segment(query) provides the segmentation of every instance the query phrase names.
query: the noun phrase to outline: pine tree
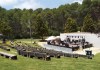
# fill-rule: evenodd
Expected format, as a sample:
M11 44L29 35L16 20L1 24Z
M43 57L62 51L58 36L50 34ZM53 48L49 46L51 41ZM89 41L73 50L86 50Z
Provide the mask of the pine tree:
M89 14L84 18L82 30L84 32L94 32L95 30L95 25L93 20L92 19L90 14Z
M76 22L74 19L70 18L68 18L66 24L65 25L64 32L76 32L77 31L77 27Z

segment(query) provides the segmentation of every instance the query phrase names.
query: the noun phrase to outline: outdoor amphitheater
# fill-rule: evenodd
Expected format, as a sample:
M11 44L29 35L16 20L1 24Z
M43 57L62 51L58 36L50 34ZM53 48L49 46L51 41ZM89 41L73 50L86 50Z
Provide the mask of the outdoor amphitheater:
M60 36L51 36L46 39L45 38L45 42L38 42L38 45L42 46L40 47L35 47L31 46L26 43L20 42L15 42L15 44L11 42L12 45L9 47L15 49L19 55L26 57L34 58L33 57L40 59L47 60L47 61L51 60L51 56L52 57L60 58L61 56L70 57L76 58L81 57L85 58L83 57L85 57L89 59L93 59L92 58L95 54L100 52L100 49L99 44L100 40L98 36L96 34L86 33L79 32L77 33L61 33ZM17 59L17 56L16 56L9 54L8 54L4 52L0 52L0 55L5 57L8 58L13 59ZM0 46L0 48L6 50L6 51L10 51L10 49L4 46Z
M36 64L31 60L37 61L38 63L42 61L42 63L45 63L44 61L48 61L46 63L51 63L57 61L64 61L68 62L69 61L65 61L70 59L70 61L76 60L78 59L79 61L84 60L89 60L87 61L94 60L96 55L99 53L100 53L100 46L99 48L100 39L97 34L85 33L80 32L78 33L61 33L60 36L50 36L46 38L45 37L45 41L41 41L43 42L33 40L33 42L30 41L32 40L26 41L28 40L9 41L5 43L7 44L2 44L1 42L0 47L0 61L3 57L3 60L10 61L12 63L12 60L14 60L13 62L17 62L21 63L23 60L24 58L25 60L24 62L28 63L29 65L33 63ZM33 44L30 44L31 43Z

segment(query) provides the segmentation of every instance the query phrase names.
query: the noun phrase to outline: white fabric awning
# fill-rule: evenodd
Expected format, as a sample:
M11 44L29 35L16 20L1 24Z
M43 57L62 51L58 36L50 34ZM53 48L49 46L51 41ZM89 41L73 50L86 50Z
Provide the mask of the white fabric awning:
M53 36L51 36L46 39L44 39L48 41L49 40L53 40L57 37Z

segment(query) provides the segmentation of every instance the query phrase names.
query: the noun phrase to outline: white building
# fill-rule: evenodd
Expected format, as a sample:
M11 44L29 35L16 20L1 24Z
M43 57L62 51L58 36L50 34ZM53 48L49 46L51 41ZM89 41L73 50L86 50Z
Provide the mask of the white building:
M76 40L74 39L78 40L76 39L82 39L82 38L86 40L87 42L92 43L95 47L99 47L100 43L100 38L98 38L97 34L85 32L77 32L73 33L60 33L60 37L61 41L63 41L67 39L65 38L70 38L71 40L73 39Z
M90 33L80 32L77 32L73 33L60 33L60 37L61 41L63 41L67 39L68 38L70 38L71 40L75 39L73 40L85 39L88 37L90 37L88 36L92 34Z

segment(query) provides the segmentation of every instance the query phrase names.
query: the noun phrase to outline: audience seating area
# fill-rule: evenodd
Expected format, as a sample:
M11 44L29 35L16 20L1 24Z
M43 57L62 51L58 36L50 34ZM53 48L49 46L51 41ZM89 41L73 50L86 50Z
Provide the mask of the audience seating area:
M64 53L60 51L50 50L49 50L45 48L37 47L33 47L25 43L19 43L21 44L17 43L15 44L17 45L12 45L11 47L12 49L16 49L18 54L25 57L34 58L32 57L36 58L48 61L50 61L52 57L59 58L61 58L61 56L75 58L81 57L85 58L92 59L93 55L84 55L80 54L68 53ZM17 59L17 56L12 54L9 54L4 52L0 52L0 55L5 57L6 58L12 59L15 60ZM7 48L8 47L0 46L0 48L1 48L8 51Z
M48 50L44 48L30 47L32 46L28 47L30 46L26 47L28 46L17 45L15 48L17 50L18 54L23 56L33 58L34 57L39 59L50 60L51 60L51 57L61 58L59 57L64 55L62 54L64 53L56 51L52 50Z
M64 53L60 51L50 50L44 48L39 48L39 47L32 47L33 46L27 45L27 44L22 44L22 45L20 45L17 43L17 45L16 46L13 46L17 50L17 52L20 55L24 56L24 57L30 57L30 58L33 58L34 57L35 58L46 60L48 61L51 60L51 57L55 57L55 58L61 58L61 56L64 56L64 57L72 57L72 58L84 57L84 58L88 58L89 56L86 55L82 55L82 54ZM90 56L91 56L91 55Z

